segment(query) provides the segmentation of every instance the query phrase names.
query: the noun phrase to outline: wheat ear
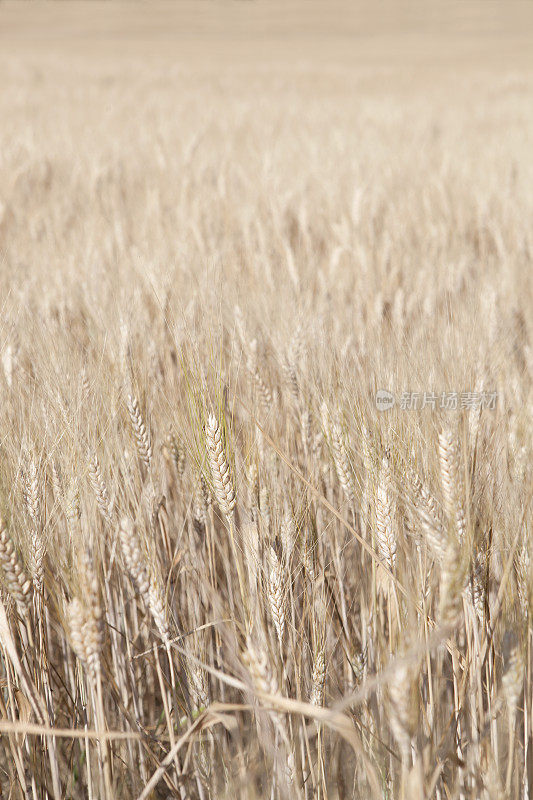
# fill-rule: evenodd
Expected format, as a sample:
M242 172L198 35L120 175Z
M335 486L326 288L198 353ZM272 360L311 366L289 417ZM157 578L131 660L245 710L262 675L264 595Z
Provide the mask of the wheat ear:
M69 602L67 609L67 617L69 628L71 645L78 658L86 665L91 680L95 681L99 670L99 661L102 644L102 638L99 620L94 618L92 608L87 608L77 597Z
M450 536L442 562L441 573L439 613L441 624L447 627L455 627L460 619L462 605L462 592L464 587L465 577L464 561L461 557L460 547L455 536Z
M45 552L45 543L40 531L34 529L31 533L31 541L29 557L29 569L33 579L34 590L38 595L42 592L44 577L44 566L43 564Z
M274 548L270 547L270 570L268 586L268 593L271 612L280 646L282 649L286 618L285 607L285 597L282 566Z
M465 531L465 518L462 497L462 482L461 478L458 441L450 429L445 429L439 435L439 458L444 504L448 519L461 543L464 539Z
M314 662L312 676L312 686L310 700L311 705L322 706L324 702L325 689L326 673L325 650L322 648L317 651Z
M0 565L3 569L5 585L9 592L15 600L20 611L24 614L27 609L30 601L29 594L31 589L32 583L27 577L24 571L23 565L13 543L3 519L0 518Z
M178 477L180 479L182 478L185 470L186 459L184 450L178 439L174 433L170 431L167 437L167 446L175 466Z
M410 757L411 743L417 731L419 717L420 699L418 689L418 681L419 669L417 665L403 663L397 666L388 688L389 710L392 731L401 751L403 764L407 764Z
M25 476L24 485L24 497L29 515L35 528L39 530L41 523L41 509L38 474L37 468L33 457L29 462Z
M60 463L55 459L52 463L52 483L55 503L60 507L64 500L64 488L61 467Z
M412 472L412 481L414 488L414 505L420 519L423 531L430 549L434 557L441 563L444 558L447 542L446 530L442 521L440 510L436 500L427 489L418 475Z
M164 604L159 588L149 574L138 537L133 524L129 518L123 516L119 529L119 536L122 552L127 569L136 587L152 616L162 639L167 644L170 637L165 615Z
M106 485L102 477L100 465L98 457L95 452L89 463L88 473L90 482L97 501L98 507L103 518L107 523L111 522L112 516L112 508Z
M212 477L215 496L222 511L227 517L232 517L236 501L234 485L230 467L223 445L221 428L215 416L209 415L205 428L207 448Z
M130 394L128 398L127 406L135 439L137 451L140 459L146 466L149 470L152 457L152 445L149 431L146 425L140 409L139 403L136 397Z
M279 691L277 680L269 665L269 660L264 650L252 642L249 636L247 642L247 647L242 656L243 661L248 668L252 681L253 690L258 695L264 694L277 695ZM282 714L271 708L268 713L276 731L286 746L286 758L283 768L284 777L290 785L295 779L295 761ZM258 702L264 705L264 700L258 696Z
M391 492L391 487L390 468L387 459L383 459L383 463L382 470L376 493L376 539L379 555L391 571L395 568L397 545L393 523L393 512Z
M524 658L520 646L517 641L510 645L504 640L504 672L502 678L502 690L508 709L510 716L514 717L522 689L523 685L524 669Z
M330 428L332 451L336 470L339 481L348 500L353 505L355 498L354 484L352 472L344 439L341 429L338 423L334 422Z
M505 633L503 642L504 658L504 672L502 678L502 692L506 702L508 714L508 728L509 740L508 765L506 779L506 796L510 798L514 763L514 754L515 718L519 699L522 692L524 680L524 658L522 649L516 638L511 636L509 631Z
M324 401L321 406L321 416L324 435L331 445L331 451L336 472L342 488L349 502L353 504L355 496L353 477L344 439L341 428L338 422L332 420L329 410Z

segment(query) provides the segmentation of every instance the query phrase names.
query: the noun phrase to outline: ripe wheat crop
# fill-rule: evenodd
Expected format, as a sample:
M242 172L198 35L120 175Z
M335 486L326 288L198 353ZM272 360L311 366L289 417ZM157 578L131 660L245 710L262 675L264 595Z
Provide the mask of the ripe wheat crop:
M31 4L31 10L0 3L0 797L22 800L216 800L523 799L533 792L532 572L533 312L533 75L524 50L524 7L510 4L501 33L477 4L432 8L444 21L372 17L366 5L350 29L314 1L296 11L259 2L208 4L212 18L188 3L156 6L160 17L135 4Z

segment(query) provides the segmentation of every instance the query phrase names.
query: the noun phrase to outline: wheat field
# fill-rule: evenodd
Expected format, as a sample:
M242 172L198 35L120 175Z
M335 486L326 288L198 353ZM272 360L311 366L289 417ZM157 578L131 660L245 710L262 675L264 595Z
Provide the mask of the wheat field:
M200 2L1 2L0 6L0 797L31 800L167 800L368 800L495 800L533 794L532 568L533 312L533 9L528 3L486 3Z

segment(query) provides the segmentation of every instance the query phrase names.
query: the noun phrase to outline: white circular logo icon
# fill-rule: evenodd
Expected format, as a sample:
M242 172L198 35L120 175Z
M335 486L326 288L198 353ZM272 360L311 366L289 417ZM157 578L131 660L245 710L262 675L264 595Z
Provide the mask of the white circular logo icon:
M376 405L378 410L382 411L387 410L393 407L395 402L394 395L390 392L386 390L381 389L377 391L375 401L376 399Z

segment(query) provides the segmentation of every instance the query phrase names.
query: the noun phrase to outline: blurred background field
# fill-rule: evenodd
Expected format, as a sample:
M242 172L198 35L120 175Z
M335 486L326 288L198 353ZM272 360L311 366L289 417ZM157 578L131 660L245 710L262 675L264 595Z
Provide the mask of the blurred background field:
M207 63L220 57L236 62L241 58L250 62L308 59L315 63L323 60L358 65L375 65L376 61L416 63L481 65L495 69L530 63L531 28L533 12L528 2L441 2L358 2L307 0L303 2L231 2L182 0L150 3L134 2L50 2L39 4L8 2L2 2L0 35L4 52L23 51L35 48L69 50L80 55L110 51L116 54L171 57L177 59L205 59Z

